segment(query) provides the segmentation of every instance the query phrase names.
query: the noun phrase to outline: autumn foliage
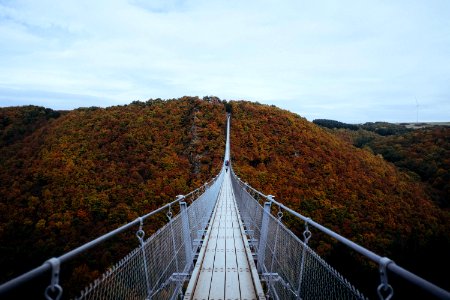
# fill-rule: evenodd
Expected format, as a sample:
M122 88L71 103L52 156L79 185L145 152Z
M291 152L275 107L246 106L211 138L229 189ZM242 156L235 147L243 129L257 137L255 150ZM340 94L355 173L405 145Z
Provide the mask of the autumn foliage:
M0 154L0 281L4 281L41 264L51 256L57 256L122 225L174 199L179 194L187 193L213 177L219 171L224 148L225 113L223 104L216 101L204 101L198 98L186 97L175 100L152 100L103 109L99 108L85 108L74 110L52 118L42 117L23 130L15 130L24 123L22 116L28 115L30 110L39 116L44 109L37 107L25 107L5 108L0 110L2 145ZM110 253L122 252L118 241L116 246L107 248ZM77 274L86 274L89 266L80 266ZM137 247L137 241L131 232L132 244ZM152 230L156 230L162 224L155 224ZM106 266L113 262L105 259Z
M264 193L275 195L277 200L379 254L387 256L431 278L438 260L444 271L448 266L450 220L448 211L440 209L432 200L424 184L418 178L401 171L382 157L364 149L359 149L324 129L295 114L270 106L243 101L223 102L214 97L185 97L164 101L159 99L106 108L83 108L67 112L58 112L38 107L0 108L0 270L0 282L37 266L50 257L59 255L109 231L197 187L217 173L221 165L225 136L225 111L232 111L231 149L233 168L241 178ZM121 243L112 243L100 250L104 252L98 261L88 261L74 267L71 284L83 284L99 274L97 267L110 265L112 256L122 254ZM316 232L310 242L320 254L333 258L339 246L331 240L322 240ZM299 225L292 222L294 232L301 232ZM156 230L161 224L156 222L150 230Z
M427 183L431 189L430 193L435 201L442 207L450 207L450 127L435 126L437 127L418 129L403 135L396 135L374 139L366 145L376 153L380 154L387 160L394 163L398 167L409 171L413 175L419 176L421 180Z
M292 113L270 106L240 101L231 103L233 113L231 134L233 166L237 174L245 181L266 194L272 194L281 202L348 238L383 256L389 256L399 263L440 284L445 284L436 269L450 267L450 261L447 254L450 249L450 220L448 211L442 210L433 202L423 183L415 177L401 171L380 156L375 155L370 151L354 147L340 138ZM332 241L311 239L320 254L332 257L336 255L336 244ZM339 255L337 260L343 260L343 256ZM304 227L299 227L298 232L302 231Z
M408 130L403 126L403 130L399 129L400 125L391 126L376 129L386 131L387 128L395 133L386 136L365 129L360 128L356 131L344 129L333 129L329 131L343 140L360 148L364 148L382 157L410 175L424 182L426 186L427 192L431 197L440 207L448 209L450 204L450 127L443 125L436 125L428 127Z

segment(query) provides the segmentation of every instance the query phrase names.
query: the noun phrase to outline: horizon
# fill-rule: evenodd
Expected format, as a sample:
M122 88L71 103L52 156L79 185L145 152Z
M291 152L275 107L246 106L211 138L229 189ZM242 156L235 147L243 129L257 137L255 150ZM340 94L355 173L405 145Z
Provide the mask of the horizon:
M139 101L145 103L146 101L159 99L157 98L150 98L146 100L135 100L131 102L122 104L118 104L109 106L83 106L77 107L70 109L57 109L40 105L32 104L17 105L5 106L0 106L0 108L16 107L37 106L46 108L51 109L55 111L68 112L79 109L95 107L96 108L105 109L116 106L124 106L131 105L135 101ZM369 121L365 121L357 123L351 123L336 119L327 119L337 121L344 123L358 125L358 124L383 122L394 124L403 124L401 123L410 124L418 124L425 123L433 125L433 124L437 125L442 124L447 126L450 125L450 120L430 121L410 121L394 122L390 122L383 120ZM280 109L282 109L298 115L306 119L311 122L317 119L326 119L324 118L309 119L297 113L291 111L287 109L279 107L273 104L269 104L263 103L256 101L249 101L253 103L257 103L270 106L274 106ZM210 95L207 97L217 97L219 100L228 102L233 101L248 101L250 100L241 99L237 100L233 99L222 99L219 97ZM159 100L166 101L174 99L179 99L183 97L196 97L202 100L204 97L194 96L185 96L187 95L181 97L168 99L161 99Z
M380 121L393 123L450 122L450 59L450 2L444 0L381 2L372 0L362 3L346 0L337 3L329 0L313 3L289 0L281 4L272 0L257 1L155 0L150 3L142 0L90 1L23 1L0 1L0 36L3 46L0 50L0 107L36 105L59 110L69 110L81 107L125 105L148 97L165 99L178 98L184 95L218 95L224 99L244 99L285 109L308 119L330 119L353 124Z

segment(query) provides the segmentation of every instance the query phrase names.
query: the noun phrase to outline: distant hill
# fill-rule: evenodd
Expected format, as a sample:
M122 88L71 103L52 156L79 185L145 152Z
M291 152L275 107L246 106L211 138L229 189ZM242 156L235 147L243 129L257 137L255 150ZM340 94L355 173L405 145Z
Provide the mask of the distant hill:
M418 123L413 126L409 123L395 124L378 122L359 125L358 130L350 129L344 126L337 127L327 126L334 123L327 119L326 123L320 122L316 123L327 128L332 128L332 133L344 140L360 148L365 148L377 155L381 155L384 159L392 163L412 176L418 178L426 184L427 191L431 198L442 207L449 208L450 204L450 127L445 123ZM390 132L390 134L380 134L380 129L382 133ZM385 124L380 127L375 124Z
M7 146L25 138L39 128L45 125L50 121L59 117L62 113L47 108L29 105L31 106L1 108L0 117L0 147Z
M223 154L226 110L232 112L231 140L233 167L240 177L267 194L272 194L283 203L380 254L389 256L429 279L440 281L435 269L450 267L448 255L450 251L450 219L447 211L439 208L432 200L426 185L417 178L401 171L381 157L366 150L357 148L330 132L293 113L270 106L243 101L222 101L215 97L185 97L165 101L158 99L107 108L83 108L66 112L58 112L38 107L0 108L0 119L0 281L5 280L43 262L47 258L65 252L123 224L200 185L218 172ZM108 245L101 259L88 262L73 272L70 282L84 284L78 277L98 275L97 269L111 264L110 258L124 253L125 238L122 243ZM313 232L312 244L318 252L351 270L350 261L333 241L321 239L320 233ZM286 220L298 234L302 231L302 225ZM152 229L157 229L162 223L154 223Z
M408 126L401 124L396 124L385 122L369 122L362 124L351 124L343 123L338 121L326 119L314 119L313 123L322 127L333 129L348 129L354 131L359 130L363 130L376 133L382 136L386 136L405 133L413 130Z

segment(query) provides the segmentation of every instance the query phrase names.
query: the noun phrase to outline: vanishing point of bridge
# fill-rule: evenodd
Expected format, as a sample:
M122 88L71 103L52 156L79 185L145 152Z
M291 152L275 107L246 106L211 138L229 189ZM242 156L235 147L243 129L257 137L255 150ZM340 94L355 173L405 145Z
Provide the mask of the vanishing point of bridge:
M379 282L373 285L380 299L391 299L395 291L388 281L388 271L422 288L432 296L442 299L450 299L450 293L402 268L386 257L381 257L276 201L271 195L265 195L240 180L234 173L230 161L230 118L228 115L226 146L222 169L214 179L198 189L186 195L179 195L176 200L88 243L58 257L50 259L40 266L0 286L0 298L7 297L14 299L14 291L44 273L48 273L50 278L48 286L42 288L42 295L47 299L62 299L63 288L60 284L59 274L65 263L116 235L136 227L136 236L140 246L114 265L104 274L79 293L77 299L215 299L367 299L357 289L310 248L307 243L311 237L311 227L335 239L379 265ZM145 237L144 224L151 217L165 212L169 222L148 238ZM305 223L302 237L297 237L282 223L284 213Z

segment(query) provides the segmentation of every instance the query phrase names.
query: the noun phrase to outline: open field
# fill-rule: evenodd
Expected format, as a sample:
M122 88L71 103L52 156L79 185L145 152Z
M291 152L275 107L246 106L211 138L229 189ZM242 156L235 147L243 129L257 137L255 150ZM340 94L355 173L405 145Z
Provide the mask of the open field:
M407 128L418 129L427 127L440 126L450 126L450 122L421 122L415 123L417 122L413 122L409 123L395 123L399 125L403 125Z

